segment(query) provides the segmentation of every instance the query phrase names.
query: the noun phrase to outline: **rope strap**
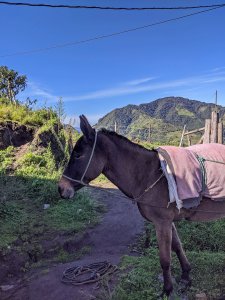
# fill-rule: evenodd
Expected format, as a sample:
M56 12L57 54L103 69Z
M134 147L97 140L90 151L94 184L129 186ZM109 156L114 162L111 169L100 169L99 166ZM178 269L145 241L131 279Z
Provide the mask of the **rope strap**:
M66 269L63 273L63 275L61 281L62 283L75 285L75 286L84 284L93 283L98 281L102 278L107 275L111 275L112 274L118 270L118 267L106 261L102 262L100 262L82 266L76 266Z
M196 154L196 157L199 163L201 172L202 188L202 192L204 192L206 188L207 184L207 175L205 167L205 158L202 157Z
M202 192L204 192L206 188L207 184L207 174L205 164L205 162L211 162L219 164L221 164L225 165L225 162L213 160L205 158L196 154L196 157L200 165L202 180Z

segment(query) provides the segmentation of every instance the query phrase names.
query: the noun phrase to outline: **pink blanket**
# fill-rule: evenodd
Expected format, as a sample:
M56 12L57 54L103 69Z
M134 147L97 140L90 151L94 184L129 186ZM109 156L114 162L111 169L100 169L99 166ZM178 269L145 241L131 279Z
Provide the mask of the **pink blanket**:
M200 145L196 145L185 148L172 146L163 146L158 148L157 150L163 157L165 159L171 170L177 185L177 193L180 200L183 200L183 207L185 207L185 200L200 200L204 196L216 200L225 200L225 164L218 163L207 160L213 160L219 162L225 163L225 145L217 144L202 144ZM202 170L197 156L207 159L202 163L206 172L205 181L206 185L205 188L202 176ZM192 207L188 203L187 207Z

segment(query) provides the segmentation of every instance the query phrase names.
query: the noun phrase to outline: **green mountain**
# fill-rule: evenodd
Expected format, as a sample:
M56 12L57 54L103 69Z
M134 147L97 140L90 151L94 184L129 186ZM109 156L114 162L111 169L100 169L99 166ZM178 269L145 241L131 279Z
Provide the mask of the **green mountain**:
M211 112L215 108L215 104L202 102L180 97L165 97L148 103L137 105L129 105L112 111L99 120L96 126L98 129L103 127L113 131L116 123L118 133L122 134L132 139L148 140L149 136L149 127L150 129L150 140L154 143L176 143L179 141L183 127L186 123L187 130L191 130L204 127L205 119L210 118ZM223 117L225 113L225 107L218 106L220 117ZM193 136L194 139L198 139L198 136Z

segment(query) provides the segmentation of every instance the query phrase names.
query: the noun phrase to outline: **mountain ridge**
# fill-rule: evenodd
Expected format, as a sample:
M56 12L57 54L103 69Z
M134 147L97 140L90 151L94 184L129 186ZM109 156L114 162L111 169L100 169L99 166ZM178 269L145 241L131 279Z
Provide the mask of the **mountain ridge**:
M149 127L150 129L150 138L152 142L160 143L175 143L179 140L184 124L188 130L204 127L205 119L210 118L211 111L215 109L215 104L181 97L169 96L171 97L166 97L157 99L148 103L138 104L140 105L129 104L121 108L117 108L113 110L100 119L96 125L97 130L103 127L114 131L114 125L116 121L118 132L132 139L137 138L143 140L149 140ZM225 114L225 108L217 104L217 109L219 110L221 119Z

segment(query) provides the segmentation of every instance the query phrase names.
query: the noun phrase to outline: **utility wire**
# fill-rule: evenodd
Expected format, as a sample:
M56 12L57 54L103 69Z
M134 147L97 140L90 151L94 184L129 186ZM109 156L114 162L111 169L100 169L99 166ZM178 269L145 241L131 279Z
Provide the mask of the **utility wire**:
M216 7L205 10L203 10L193 13L161 21L153 23L138 27L127 29L122 31L116 32L109 34L96 36L88 39L80 40L72 42L50 46L48 47L30 50L18 52L13 53L4 55L0 55L0 59L1 58L12 56L23 55L30 54L47 51L54 49L67 47L74 46L81 44L99 40L120 35L131 32L136 31L143 29L149 28L155 26L160 25L174 21L181 20L181 19L191 17L191 16L200 14L224 7L224 6Z
M219 4L205 5L191 6L187 6L167 7L121 7L101 6L96 6L76 5L69 5L57 4L37 3L17 2L0 1L1 6L2 5L21 6L35 7L56 8L78 9L89 9L110 10L124 10L131 11L135 10L139 11L146 10L184 10L189 9L210 8L214 8L221 7L225 6L225 3Z

